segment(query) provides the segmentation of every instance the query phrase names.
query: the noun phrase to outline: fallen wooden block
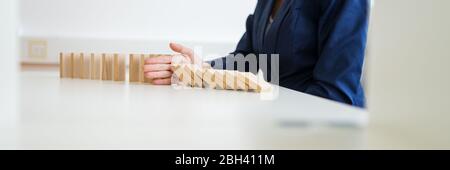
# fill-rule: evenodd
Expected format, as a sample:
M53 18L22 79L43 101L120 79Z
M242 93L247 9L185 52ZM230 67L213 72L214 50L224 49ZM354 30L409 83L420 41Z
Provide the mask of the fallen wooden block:
M214 74L215 79L214 79L216 86L215 88L218 89L226 90L227 89L225 73L223 70L216 70L215 69Z
M203 72L201 68L197 67L194 65L185 65L185 74L189 75L187 80L188 80L189 85L192 87L203 87Z
M259 80L257 76L251 73L245 72L241 72L233 70L217 70L210 68L204 67L200 68L191 64L176 64L171 66L173 70L175 78L178 78L179 84L191 87L202 87L218 89L229 90L233 90L252 91L259 92L270 89L271 85L263 80Z
M214 69L204 69L203 74L203 87L212 89L216 88L215 75Z
M176 64L172 64L171 67L172 72L173 70L172 78L176 80L176 82L171 82L177 84L184 86L189 86L185 79L186 79L187 74L184 67L186 66L184 65Z
M235 90L239 89L237 87L237 79L236 72L234 71L224 70L225 78L226 89L229 90Z
M264 80L264 78L260 77L259 78L255 75L252 73L244 73L247 83L248 81L249 89L252 90L253 90L257 92L266 92L271 90L272 89L272 85Z
M242 76L241 72L233 70L234 71L230 71L228 70L224 72L226 73L226 79L227 85L232 87L232 90L239 90L248 91L248 86L242 78L239 77Z
M198 87L202 88L204 87L203 84L203 80L204 82L203 78L205 70L206 69L198 68L200 67L196 67L195 69L194 67L194 73L193 71L194 76L193 77L194 87Z

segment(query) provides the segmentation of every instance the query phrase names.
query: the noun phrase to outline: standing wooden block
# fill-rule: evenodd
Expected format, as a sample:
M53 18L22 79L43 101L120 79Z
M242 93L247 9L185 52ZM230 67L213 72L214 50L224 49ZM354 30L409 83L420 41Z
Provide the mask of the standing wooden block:
M140 82L140 76L139 72L140 62L140 58L139 56L134 54L130 54L129 65L129 81L132 82Z
M102 78L102 56L91 53L90 59L91 61L91 76L90 76L92 80L101 80Z
M79 62L78 60L79 64L79 69L78 67L79 74L78 72L79 76L78 78L83 79L83 75L84 71L83 72L84 68L84 53L80 53L79 56Z
M139 82L143 83L145 80L145 74L143 68L144 70L145 56L146 55L142 54L140 55L139 64Z
M73 64L73 78L78 78L76 79L82 78L83 62L83 57L81 53L75 53L73 59L74 63Z
M119 79L119 75L118 66L119 68L118 54L114 54L113 57L113 80L116 81Z
M73 77L72 72L73 74L73 54L71 53L60 53L60 77L63 78L71 78Z
M113 80L113 65L112 58L110 54L102 54L102 80Z
M70 53L69 62L67 63L68 65L69 66L67 72L68 70L68 77L73 78L74 78L74 60L75 56L74 56L75 54L74 53Z
M83 53L83 66L82 75L82 79L90 79L91 77L91 57L88 55Z
M142 61L140 60L143 60L143 56L142 55L144 54L139 54L138 57L138 68L137 66L138 71L137 74L138 72L138 77L139 83L141 83L144 81L143 77L144 79L143 65L141 65Z
M64 58L63 53L60 53L59 58L59 66L60 78L63 78L64 76Z
M114 81L125 81L125 57L123 55L115 54L114 55L114 69L113 67L114 73Z
M72 58L73 64L72 62L73 68L72 66L73 74L72 72L73 77L71 78L76 78L74 79L78 78L78 70L79 64L78 60L79 61L78 59L79 57L77 53L74 53L73 57Z

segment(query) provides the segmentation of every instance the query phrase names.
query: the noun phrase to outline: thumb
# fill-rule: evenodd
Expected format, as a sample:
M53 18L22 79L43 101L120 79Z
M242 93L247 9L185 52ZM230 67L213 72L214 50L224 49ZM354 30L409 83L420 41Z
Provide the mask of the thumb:
M170 43L170 45L169 45L171 49L175 52L180 53L185 56L189 57L192 60L190 61L194 61L194 54L193 50L182 45L175 43Z

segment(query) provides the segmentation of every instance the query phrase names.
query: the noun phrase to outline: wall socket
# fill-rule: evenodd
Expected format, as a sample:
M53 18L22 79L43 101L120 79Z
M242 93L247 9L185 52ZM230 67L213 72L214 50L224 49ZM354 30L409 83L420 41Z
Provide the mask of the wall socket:
M45 40L29 40L28 43L28 57L31 59L46 59L47 57L47 52L48 48L47 45L47 41Z

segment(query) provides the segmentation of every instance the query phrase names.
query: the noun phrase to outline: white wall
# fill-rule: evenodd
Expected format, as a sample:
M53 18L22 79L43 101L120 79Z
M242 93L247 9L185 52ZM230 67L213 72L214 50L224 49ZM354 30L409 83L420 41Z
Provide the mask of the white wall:
M245 19L255 8L256 0L139 0L20 0L20 19L22 42L22 56L26 56L26 41L32 38L40 38L49 41L49 56L61 49L68 50L72 44L74 50L106 50L102 45L107 41L122 47L118 49L107 48L108 51L138 52L151 50L152 46L163 42L164 46L157 46L157 50L166 50L168 41L179 41L194 44L204 45L205 50L209 49L207 45L212 43L223 47L211 47L217 49L218 53L230 52L245 30ZM90 46L85 46L83 42L91 42ZM135 46L126 45L131 43Z
M450 0L377 0L374 7L370 32L371 45L369 66L368 105L371 115L370 142L369 146L373 148L394 149L450 149L450 55L449 51L450 47L450 9Z
M0 149L14 149L15 141L15 127L17 119L17 83L18 61L16 55L16 38L17 33L16 28L17 17L16 12L16 0L0 0L0 22L1 20L0 33L0 73L1 80L0 87L0 112L1 116L0 123L0 133L2 136L2 140L0 140Z

